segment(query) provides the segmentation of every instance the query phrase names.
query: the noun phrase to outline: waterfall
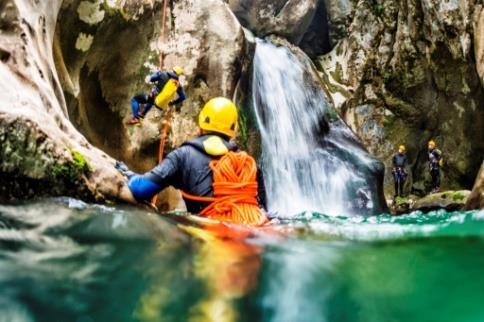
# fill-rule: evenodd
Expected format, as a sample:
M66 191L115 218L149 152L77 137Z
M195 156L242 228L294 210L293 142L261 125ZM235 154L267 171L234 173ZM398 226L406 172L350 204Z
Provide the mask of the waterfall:
M285 46L278 47L269 42L258 40L254 60L252 97L254 110L261 135L262 145L262 165L265 177L269 210L283 216L288 216L306 211L318 212L332 215L353 213L376 214L386 209L382 192L383 165L378 161L370 157L354 134L340 119L328 102L319 82L310 69L305 65Z

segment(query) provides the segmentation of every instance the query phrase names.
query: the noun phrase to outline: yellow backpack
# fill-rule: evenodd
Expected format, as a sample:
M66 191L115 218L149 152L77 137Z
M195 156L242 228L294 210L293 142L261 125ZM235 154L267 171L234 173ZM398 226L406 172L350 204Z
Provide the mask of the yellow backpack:
M172 101L176 94L177 90L179 86L179 82L176 80L172 78L170 78L165 85L160 93L156 96L155 101L155 106L160 109L166 108L168 105L170 101Z

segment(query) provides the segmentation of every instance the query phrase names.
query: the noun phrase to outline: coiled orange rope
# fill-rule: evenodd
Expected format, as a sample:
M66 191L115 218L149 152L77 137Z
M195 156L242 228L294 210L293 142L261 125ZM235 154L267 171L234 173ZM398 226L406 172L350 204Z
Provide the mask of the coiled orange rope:
M205 197L195 196L182 192L184 197L191 200L211 203L199 215L218 220L230 222L238 224L258 225L262 225L268 221L264 213L258 206L257 194L258 192L258 184L256 179L257 169L254 159L245 152L229 152L220 159L211 161L209 165L213 172L213 187L214 197Z

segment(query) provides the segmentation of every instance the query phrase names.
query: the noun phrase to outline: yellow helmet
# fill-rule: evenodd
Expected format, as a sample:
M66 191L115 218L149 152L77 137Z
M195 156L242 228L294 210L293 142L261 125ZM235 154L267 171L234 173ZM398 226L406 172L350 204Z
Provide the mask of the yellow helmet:
M406 147L404 145L400 145L399 147L399 151L405 152L406 151Z
M205 104L199 115L199 126L204 130L224 134L230 137L234 137L238 126L238 115L237 108L231 100L223 97L218 97L210 100Z
M431 139L428 143L429 146L436 147L436 142L432 140Z
M175 66L174 68L173 66L173 72L177 74L179 76L184 74L184 70L179 66Z

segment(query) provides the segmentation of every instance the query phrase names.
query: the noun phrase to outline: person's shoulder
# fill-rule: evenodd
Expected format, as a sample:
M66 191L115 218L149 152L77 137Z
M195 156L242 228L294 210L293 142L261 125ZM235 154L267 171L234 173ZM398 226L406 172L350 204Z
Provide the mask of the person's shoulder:
M170 72L166 72L166 75L171 78L174 79L178 80L179 78L177 74Z
M188 143L191 141L186 141L181 145L173 150L172 152L176 152L178 154L183 154L192 150L196 148L190 144Z
M175 162L178 161L179 161L184 158L191 153L191 152L193 148L189 145L186 145L184 144L180 146L171 151L166 157L166 158L171 160Z

